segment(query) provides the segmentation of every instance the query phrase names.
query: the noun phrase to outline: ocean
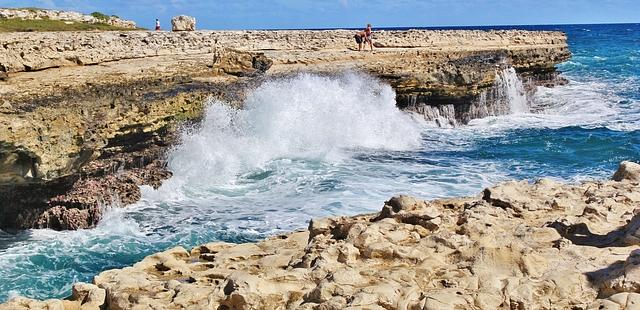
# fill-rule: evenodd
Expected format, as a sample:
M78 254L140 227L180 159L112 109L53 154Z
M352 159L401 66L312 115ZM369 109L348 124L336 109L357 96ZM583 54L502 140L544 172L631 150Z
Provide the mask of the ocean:
M175 175L157 190L144 186L142 201L127 208L111 208L96 229L73 231L29 230L14 236L0 232L0 302L17 295L43 299L69 296L73 282L90 281L99 271L131 265L149 254L179 245L187 248L210 241L245 242L258 240L269 235L305 228L310 218L376 212L389 197L402 193L428 199L478 194L485 187L511 179L536 179L542 177L569 182L609 178L621 160L640 161L640 24L464 27L454 29L502 29L557 30L567 32L573 57L557 67L570 83L553 88L540 88L527 112L475 120L468 125L456 128L439 128L396 110L392 87L364 75L352 73L331 77L302 74L293 78L269 81L250 93L243 111L230 110L223 102L211 101L202 124L184 130L182 143L168 154L170 168Z

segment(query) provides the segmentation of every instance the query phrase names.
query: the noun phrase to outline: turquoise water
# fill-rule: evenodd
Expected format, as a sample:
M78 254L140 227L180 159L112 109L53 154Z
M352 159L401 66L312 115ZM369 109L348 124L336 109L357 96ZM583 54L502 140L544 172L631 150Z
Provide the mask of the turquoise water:
M100 271L130 265L147 255L177 245L188 247L215 240L235 242L253 241L274 233L305 227L311 217L352 214L375 211L392 195L403 193L429 198L478 194L483 187L510 179L529 179L543 176L570 182L609 177L621 160L640 160L640 25L572 25L523 27L529 29L546 29L567 31L574 58L558 66L570 83L553 89L540 89L531 108L535 113L519 114L475 120L468 126L452 129L435 128L395 110L392 89L366 76L352 74L331 78L303 75L287 80L272 81L255 90L248 100L246 111L237 112L226 109L223 103L212 102L202 126L185 131L182 145L174 149L169 156L169 164L175 175L158 190L143 188L143 201L126 209L113 208L96 229L67 232L32 230L16 235L0 234L0 302L17 295L39 298L66 297L75 281L88 281ZM372 90L354 98L366 86Z

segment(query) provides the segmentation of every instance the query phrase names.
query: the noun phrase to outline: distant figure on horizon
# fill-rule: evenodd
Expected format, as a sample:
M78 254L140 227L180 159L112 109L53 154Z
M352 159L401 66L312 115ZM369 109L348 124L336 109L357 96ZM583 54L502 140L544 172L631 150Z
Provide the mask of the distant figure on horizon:
M365 33L364 40L365 44L368 43L370 47L371 51L373 51L372 34L372 26L371 24L367 24L367 26L363 32Z
M156 31L160 31L161 30L160 23L159 19L156 19L155 25L155 29Z

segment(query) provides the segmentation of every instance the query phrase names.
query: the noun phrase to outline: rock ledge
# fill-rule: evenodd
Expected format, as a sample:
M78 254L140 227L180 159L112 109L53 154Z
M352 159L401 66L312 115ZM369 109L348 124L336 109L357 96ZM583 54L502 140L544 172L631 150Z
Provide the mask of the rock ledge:
M164 152L173 143L176 130L186 121L198 121L209 96L238 106L250 87L265 80L305 72L320 74L340 74L346 71L360 71L381 80L395 88L398 107L445 126L464 124L472 119L509 113L508 99L499 75L505 70L519 75L529 93L535 91L537 85L553 85L558 81L554 65L570 57L565 34L558 32L503 31L380 31L375 34L377 48L372 52L354 51L353 30L332 30L328 31L190 31L180 32L144 31L0 33L0 188L0 229L15 230L34 228L68 229L91 228L100 218L100 205L116 196L124 206L138 200L140 184L156 186L171 173L164 169Z

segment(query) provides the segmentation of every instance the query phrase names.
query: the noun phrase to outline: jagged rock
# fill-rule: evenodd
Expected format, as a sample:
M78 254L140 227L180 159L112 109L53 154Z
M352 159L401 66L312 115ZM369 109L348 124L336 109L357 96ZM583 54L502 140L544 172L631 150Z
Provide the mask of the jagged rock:
M171 21L172 27L172 31L195 31L196 27L196 19L193 17L184 15L180 15L172 18Z
M45 228L57 230L74 230L92 227L92 226L99 221L101 211L95 207L91 207L84 209L69 208L61 206L56 206L48 209L39 216L33 225L24 225L27 227L31 226L41 228Z
M394 197L386 202L381 212L371 221L379 221L388 218L393 218L401 222L415 225L419 225L431 230L435 230L439 221L440 212L436 209L428 205L423 201L417 200L416 198L404 195ZM416 210L420 210L420 212L411 212Z
M629 223L620 229L620 234L624 233L622 240L625 245L640 245L640 214L635 214L629 222ZM634 212L638 212L637 208Z
M219 74L227 74L235 76L252 76L265 73L271 66L274 63L263 54L246 52L224 48L217 48L214 53L213 58L213 64L212 68Z
M252 57L252 68L256 70L259 73L265 73L272 66L273 62L273 61L268 58L263 54L260 53Z
M313 220L308 231L276 236L261 242L244 244L216 243L205 244L189 251L179 247L149 256L132 267L106 271L95 277L95 285L106 290L106 304L115 309L142 308L300 309L548 309L550 304L555 309L636 309L640 300L640 245L624 239L637 225L637 219L629 213L640 204L637 185L630 182L589 182L577 185L566 185L547 180L532 183L524 182L507 182L488 189L477 197L424 201L408 196L398 196L388 200L378 214ZM423 225L401 221L412 217L439 221L438 226L427 230ZM41 305L34 301L18 299L8 305L28 304ZM69 302L78 302L87 298L76 292ZM83 292L96 289L91 286Z
M95 309L101 309L105 302L106 295L106 291L102 288L97 287L96 285L85 283L75 283L73 287L71 299L80 303L82 310Z
M331 226L333 222L333 219L329 218L322 218L318 219L312 219L309 224L309 228L308 229L310 233L310 238L312 238L318 235L325 235L330 233L331 231Z
M623 161L620 165L618 169L613 176L613 180L621 182L621 181L625 181L640 182L640 164L628 161Z

